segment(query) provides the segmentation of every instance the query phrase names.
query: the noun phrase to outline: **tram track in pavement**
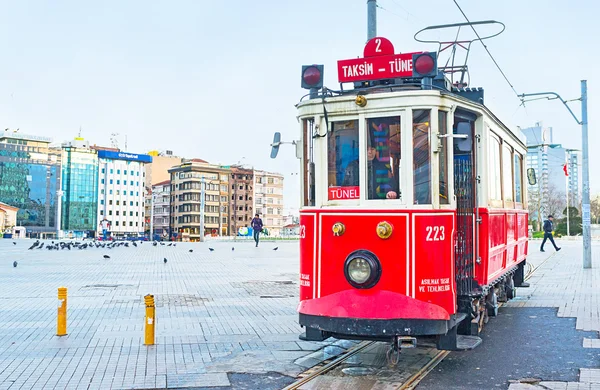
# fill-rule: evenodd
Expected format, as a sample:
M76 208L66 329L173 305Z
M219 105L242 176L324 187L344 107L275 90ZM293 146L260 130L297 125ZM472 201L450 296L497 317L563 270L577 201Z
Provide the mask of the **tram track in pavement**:
M301 389L302 386L312 381L316 378L333 370L357 354L376 343L376 341L364 341L350 348L338 355L334 358L328 359L300 374L298 380L284 388L282 390L294 390ZM440 363L450 354L450 351L438 351L422 368L401 383L390 385L397 390L414 390L425 377ZM529 266L525 278L526 281L531 277L536 270L554 256L553 254L536 266ZM501 302L500 306L504 305Z

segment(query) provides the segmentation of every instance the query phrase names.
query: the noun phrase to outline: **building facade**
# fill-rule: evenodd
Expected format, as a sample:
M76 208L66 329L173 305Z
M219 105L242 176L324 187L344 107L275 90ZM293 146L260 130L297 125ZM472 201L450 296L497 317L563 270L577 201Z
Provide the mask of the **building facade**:
M51 138L35 136L6 131L0 134L0 201L11 206L18 208L17 219L17 226L26 227L28 236L33 237L55 237L58 230L57 218L58 206L60 202L59 195L61 188L61 150L50 147Z
M229 184L230 170L219 166L207 163L203 160L194 159L192 160L184 160L182 164L169 170L171 177L171 199L170 228L172 237L182 241L199 241L202 235L229 235ZM204 227L202 233L201 222L202 216Z
M161 239L168 239L170 231L169 227L170 223L170 191L171 185L169 180L167 180L153 185L150 198L152 208L149 215L152 219L152 237L158 236Z
M237 235L241 228L249 227L254 214L254 170L248 169L238 166L231 166L231 176L230 189L231 193L230 200L230 213L231 235Z
M155 150L148 152L148 155L152 156L152 162L146 165L146 175L145 186L150 189L155 184L166 181L170 181L169 169L182 163L182 158L173 155L171 151L168 150L163 153Z
M555 144L553 138L553 131L551 127L546 128L540 123L536 123L536 125L522 130L527 140L527 168L533 168L536 174L537 184L528 186L529 193L540 198L542 205L541 210L545 211L548 207L549 198L558 196L566 200L566 191L569 190L569 205L574 206L579 205L580 194L578 155L574 150L565 148L560 144ZM566 176L563 167L567 164L568 177Z
M98 148L98 170L99 174L98 215L97 220L101 221L105 217L111 224L111 235L118 237L129 236L144 233L145 209L145 165L153 160L150 155L134 154L125 152Z
M254 172L254 212L259 214L267 231L270 236L280 236L284 225L283 200L283 182L284 178L282 174L256 170Z
M62 188L61 225L62 234L69 238L84 237L89 233L93 237L98 228L98 160L97 151L90 148L88 143L79 137L74 140L62 145L62 178L61 182Z
M18 208L9 205L4 203L0 202L0 234L7 233L12 234L13 230L17 223L17 218Z

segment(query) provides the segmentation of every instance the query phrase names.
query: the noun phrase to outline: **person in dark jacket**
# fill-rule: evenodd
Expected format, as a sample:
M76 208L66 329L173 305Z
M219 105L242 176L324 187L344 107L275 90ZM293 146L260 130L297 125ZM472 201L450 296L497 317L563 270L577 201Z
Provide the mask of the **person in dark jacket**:
M560 251L562 249L558 247L557 247L554 241L552 233L553 229L553 216L549 215L547 220L545 221L544 222L543 228L544 232L544 237L540 248L541 252L544 252L544 245L547 239L549 239L556 251Z
M253 230L253 235L256 246L257 247L259 243L259 235L260 233L263 229L263 223L257 212L251 222L251 226Z

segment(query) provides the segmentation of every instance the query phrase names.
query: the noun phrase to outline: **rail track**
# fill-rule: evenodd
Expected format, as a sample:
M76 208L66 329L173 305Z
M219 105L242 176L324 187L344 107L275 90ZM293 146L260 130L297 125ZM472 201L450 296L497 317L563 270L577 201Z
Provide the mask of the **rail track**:
M364 341L343 352L335 358L327 360L301 374L299 379L295 382L287 386L282 390L294 390L299 389L305 384L341 365L351 357L359 353L375 343L375 341ZM450 351L438 351L422 368L402 383L392 385L397 390L414 390L423 379L445 358L450 354ZM536 270L553 256L551 255L535 267L529 264L525 278L527 280L531 277Z

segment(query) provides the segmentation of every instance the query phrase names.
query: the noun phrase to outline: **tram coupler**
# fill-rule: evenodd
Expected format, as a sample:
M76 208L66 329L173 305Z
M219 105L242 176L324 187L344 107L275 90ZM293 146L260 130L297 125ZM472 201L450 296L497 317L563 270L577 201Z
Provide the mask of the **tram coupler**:
M396 342L399 349L416 348L417 344L417 340L415 337L405 336L398 336L400 337L396 337Z

